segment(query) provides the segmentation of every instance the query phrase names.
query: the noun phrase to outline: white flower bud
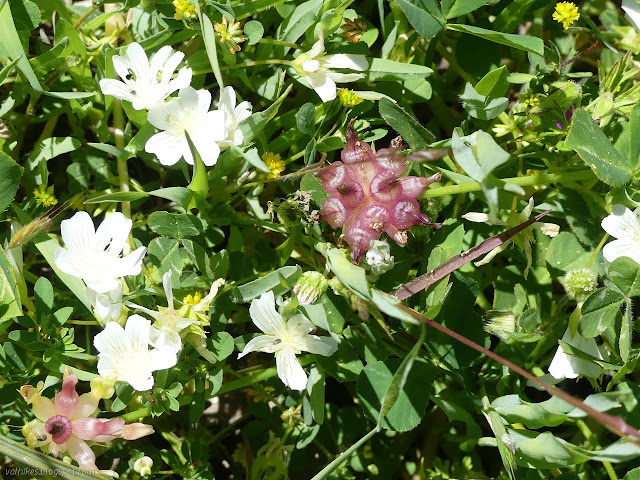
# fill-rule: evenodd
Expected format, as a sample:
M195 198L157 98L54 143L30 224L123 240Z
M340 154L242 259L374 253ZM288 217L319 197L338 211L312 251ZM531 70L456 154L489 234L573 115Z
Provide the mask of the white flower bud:
M371 268L371 272L376 275L380 275L390 270L394 267L394 257L390 255L390 246L386 241L374 240L370 242L370 246L365 258L367 263Z
M316 302L319 297L325 292L330 282L320 272L314 271L309 271L303 273L294 286L293 290L297 297L300 305L310 305Z
M135 461L134 466L134 470L140 474L141 476L145 476L151 474L151 468L153 465L153 461L149 456L144 456Z

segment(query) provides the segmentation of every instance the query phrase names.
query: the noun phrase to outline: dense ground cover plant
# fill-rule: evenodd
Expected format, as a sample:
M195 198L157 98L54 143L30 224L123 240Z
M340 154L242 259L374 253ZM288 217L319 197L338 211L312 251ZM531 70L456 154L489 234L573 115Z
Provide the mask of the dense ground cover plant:
M229 478L274 479L296 478L633 480L640 478L640 421L636 295L640 295L640 78L640 4L634 0L567 2L537 0L245 1L151 0L97 3L56 0L0 0L0 241L0 452L2 474L10 478Z

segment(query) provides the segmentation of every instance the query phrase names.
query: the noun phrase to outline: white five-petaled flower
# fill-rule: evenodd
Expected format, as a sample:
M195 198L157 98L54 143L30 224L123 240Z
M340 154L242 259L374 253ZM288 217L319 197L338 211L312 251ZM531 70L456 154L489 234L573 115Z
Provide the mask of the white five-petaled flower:
M182 68L175 79L171 78L177 67L184 57L184 52L173 52L172 48L168 46L161 48L153 57L150 63L143 48L137 43L133 43L128 46L124 56L113 56L113 64L116 72L122 80L108 79L100 79L100 87L103 93L131 102L135 110L150 109L164 101L171 93L190 85L192 77L192 69L187 67Z
M575 356L569 355L559 346L548 369L549 372L554 378L559 379L567 378L572 379L582 375L596 378L604 371L601 367L593 363ZM568 327L561 340L580 351L602 360L602 357L594 338L585 338L577 332L573 338Z
M250 102L244 101L237 105L236 93L232 86L227 86L220 91L220 99L218 105L218 110L224 112L226 120L227 136L223 141L218 142L221 148L227 148L233 145L238 146L242 145L244 138L242 131L238 127L239 124L250 116L252 112L252 106Z
M106 377L113 375L120 381L128 382L135 390L144 391L151 389L154 383L152 372L169 368L177 364L177 357L175 351L167 347L163 346L149 350L151 326L151 322L139 315L132 315L128 319L124 328L116 322L108 322L103 331L94 337L94 345L99 353L97 368L100 375Z
M640 264L640 207L633 212L622 204L615 204L612 209L612 213L603 219L601 225L604 230L610 235L617 239L604 246L602 253L604 257L607 261L612 262L618 258L623 257L628 257Z
M132 227L132 221L124 217L122 213L116 212L106 217L96 231L89 213L83 212L78 212L71 218L61 222L61 235L66 248L59 248L55 254L55 264L61 271L84 280L87 286L98 293L106 293L121 287L119 278L129 275L136 275L140 273L142 260L146 252L146 247L141 247L121 259L120 256Z
M510 245L514 244L523 249L527 260L527 264L523 274L526 279L532 263L532 255L531 244L534 240L532 228L537 228L544 234L550 237L554 237L558 235L560 228L558 225L551 223L535 222L529 227L518 233L510 239L492 250L480 261L474 263L474 265L479 266L487 264L499 253L503 251ZM512 228L527 221L531 215L534 205L533 197L531 197L527 205L520 213L514 212L510 214L506 221L501 220L490 216L484 213L473 212L469 212L461 216L466 220L479 223L488 223L492 225L500 225Z
M211 93L205 90L196 90L191 87L180 89L178 98L173 98L151 109L148 114L148 121L154 126L162 131L152 136L145 145L145 151L155 154L163 165L175 165L183 156L189 164L194 165L194 160L187 139L186 132L190 138L206 166L212 166L216 164L220 151L220 147L217 142L227 139L226 116L222 110L209 111L211 104Z
M302 77L302 82L316 91L324 103L336 98L337 92L336 83L342 83L353 82L364 78L364 74L358 73L338 73L332 69L344 69L358 71L365 71L369 67L365 55L355 54L343 54L325 55L323 30L318 30L318 40L309 51L298 56L293 62L296 73Z
M307 383L307 376L295 355L304 351L325 356L330 356L337 350L338 344L332 337L319 337L309 334L316 326L302 314L297 314L287 321L275 310L275 299L272 290L262 294L260 298L252 301L250 308L250 315L254 324L265 334L248 341L238 359L252 351L257 351L275 354L278 375L285 385L295 390L305 390Z

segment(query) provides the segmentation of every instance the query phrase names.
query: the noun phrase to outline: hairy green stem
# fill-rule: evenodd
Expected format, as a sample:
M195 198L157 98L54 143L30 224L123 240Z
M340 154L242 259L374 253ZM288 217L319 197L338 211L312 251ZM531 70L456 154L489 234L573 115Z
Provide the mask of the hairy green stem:
M114 140L115 146L120 149L125 149L125 140L124 136L125 120L122 105L119 99L114 98L113 103L113 118ZM130 192L128 168L127 167L127 159L118 157L117 160L117 167L119 183L120 192ZM131 205L129 201L122 201L121 206L123 215L127 218L131 219ZM131 249L134 249L133 239L130 234L128 244ZM125 256L128 252L125 245Z
M233 69L249 67L267 65L274 65L278 64L293 67L293 62L291 61L276 59L268 59L266 60L259 60L246 62L233 65L228 65L220 67L221 71L231 70ZM202 74L211 73L213 69L205 69L201 70L197 70L193 71L193 75L197 75Z
M369 432L344 452L340 454L330 463L310 480L321 480L326 478L333 472L343 463L347 461L352 454L374 435L380 431L379 427L375 427Z
M96 11L98 7L96 5L92 5L73 26L73 27L76 31L92 13Z
M298 49L302 49L301 48L298 44L283 41L265 38L263 38L258 41L258 43L267 44L277 45L287 47Z
M521 186L549 185L555 183L572 182L590 179L594 177L592 170L580 170L566 173L540 174L500 179L501 181ZM483 188L479 182L472 182L462 184L446 186L427 190L422 196L422 198L440 197L442 196L479 191Z

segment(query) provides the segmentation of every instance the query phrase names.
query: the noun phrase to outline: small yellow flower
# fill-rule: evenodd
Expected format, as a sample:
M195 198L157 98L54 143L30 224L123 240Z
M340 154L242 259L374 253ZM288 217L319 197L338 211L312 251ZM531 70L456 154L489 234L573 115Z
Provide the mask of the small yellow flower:
M540 104L540 95L539 95L535 93L530 89L528 89L520 98L523 104L527 107L532 107Z
M227 46L232 54L234 54L242 48L238 45L248 38L243 35L243 31L240 26L240 22L232 21L230 23L224 15L221 23L214 22L214 30L220 37L220 43Z
M254 397L254 402L262 402L266 403L272 400L272 396L275 390L274 387L268 386L263 386L260 384L255 384L255 388L248 389L248 394Z
M195 305L197 305L202 299L202 295L199 291L193 295L190 294L186 296L182 300L184 304Z
M580 18L577 7L574 3L570 2L559 2L556 6L552 18L558 22L563 24L563 28L566 29L570 26L577 20Z
M49 207L57 204L58 202L54 194L54 187L52 186L48 187L44 184L40 184L33 192L37 204L45 207Z
M342 88L338 94L339 99L342 105L346 107L352 107L357 105L363 102L364 100L356 95L353 90L350 90L346 88Z
M261 157L271 172L267 174L267 178L272 179L280 177L282 173L285 169L285 163L281 158L279 154L275 154L271 152L265 152Z
M173 0L172 4L173 4L176 10L174 15L174 19L179 20L183 19L187 20L191 20L197 16L197 12L195 6L188 0Z

